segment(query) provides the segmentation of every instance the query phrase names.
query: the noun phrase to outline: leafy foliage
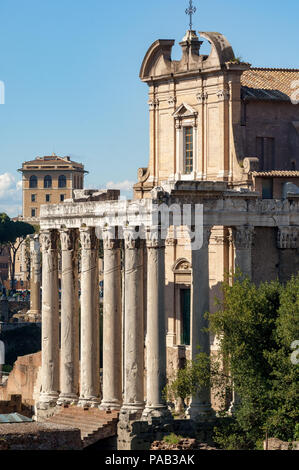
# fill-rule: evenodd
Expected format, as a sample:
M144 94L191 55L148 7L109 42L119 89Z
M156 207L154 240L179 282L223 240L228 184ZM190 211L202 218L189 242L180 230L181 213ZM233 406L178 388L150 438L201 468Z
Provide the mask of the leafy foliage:
M240 401L233 421L225 420L222 425L216 432L216 441L225 448L229 448L233 445L243 449L256 447L256 443L266 435L284 440L292 439L299 415L298 406L299 399L298 388L298 365L291 363L291 343L299 337L299 274L283 286L276 281L263 283L257 286L246 279L236 278L232 286L227 283L223 284L223 302L218 312L209 316L211 329L220 339L221 352L228 365L236 393Z

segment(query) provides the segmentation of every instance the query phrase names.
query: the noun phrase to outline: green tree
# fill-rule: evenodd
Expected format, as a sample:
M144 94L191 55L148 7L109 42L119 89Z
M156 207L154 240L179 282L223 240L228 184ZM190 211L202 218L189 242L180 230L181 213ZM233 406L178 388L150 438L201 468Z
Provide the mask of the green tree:
M266 434L285 440L293 438L299 415L298 408L299 399L298 388L298 366L291 361L291 343L299 338L299 274L283 286L277 281L261 283L258 287L247 279L236 278L231 286L228 282L223 284L223 301L215 314L209 315L211 330L219 337L221 352L228 366L235 390L240 399L234 419L225 421L215 434L218 443L227 448L255 448L258 442L264 438Z
M35 233L35 228L31 225L27 223L19 221L14 221L9 218L6 213L0 213L0 246L2 250L4 247L8 247L9 250L11 278L11 288L14 289L15 283L15 273L16 259L17 253L20 247L28 235Z

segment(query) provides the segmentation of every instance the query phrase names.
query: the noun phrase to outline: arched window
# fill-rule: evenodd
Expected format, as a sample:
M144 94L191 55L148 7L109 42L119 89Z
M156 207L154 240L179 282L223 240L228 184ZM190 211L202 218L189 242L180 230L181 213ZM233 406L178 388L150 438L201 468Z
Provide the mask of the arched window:
M60 175L58 179L58 187L61 188L65 188L66 186L66 176L64 175Z
M51 188L52 186L52 177L49 175L48 175L44 177L44 188Z
M37 188L37 176L33 175L30 178L29 182L30 188Z

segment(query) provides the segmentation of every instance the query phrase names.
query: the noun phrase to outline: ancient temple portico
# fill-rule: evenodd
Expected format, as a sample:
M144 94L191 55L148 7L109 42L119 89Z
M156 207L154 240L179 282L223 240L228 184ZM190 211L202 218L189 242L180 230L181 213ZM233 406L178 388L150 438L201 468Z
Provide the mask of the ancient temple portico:
M172 213L173 207L180 208L181 214L188 206L190 217L187 227L190 235L189 251L192 280L191 297L191 358L197 354L199 346L203 352L210 353L210 338L204 330L207 325L204 315L209 309L209 240L213 226L222 226L231 231L236 264L244 274L251 276L252 246L255 228L268 226L277 232L277 244L282 247L298 247L299 217L299 204L296 198L281 200L262 200L255 192L230 190L222 183L198 182L182 182L175 185L167 191L157 187L153 192L153 198L130 201L105 201L91 195L88 202L68 201L63 204L43 206L41 212L42 286L42 387L36 413L53 413L57 404L72 403L81 406L99 407L105 410L120 410L120 420L131 416L135 420L151 421L152 417L169 420L170 414L163 399L163 390L166 384L166 338L167 328L165 310L165 250L170 236L175 238L174 219L170 216L170 227L165 227L157 216L162 206ZM98 255L100 238L103 240L104 256L103 377L102 390L100 386L100 334L98 288ZM209 416L212 412L210 390L204 390L192 398L188 413L190 418L194 420ZM61 298L61 312L59 315L58 274L58 254L60 250L62 259ZM202 207L201 226L196 226L198 207ZM79 324L81 329L79 342Z

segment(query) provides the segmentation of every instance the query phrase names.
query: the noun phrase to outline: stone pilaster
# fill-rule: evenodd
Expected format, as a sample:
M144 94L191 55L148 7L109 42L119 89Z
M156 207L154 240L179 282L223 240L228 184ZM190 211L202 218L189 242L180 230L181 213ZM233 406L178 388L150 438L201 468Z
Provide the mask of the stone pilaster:
M211 231L211 226L203 226L203 243L201 249L192 249L192 242L191 245L192 271L191 302L191 358L195 359L198 353L205 353L210 356L210 334L204 330L208 327L208 321L205 317L205 313L209 311L209 242ZM211 403L211 393L209 388L205 388L192 397L190 406L187 412L191 419L200 419L211 416L212 412Z
M30 235L30 272L30 310L27 314L36 315L40 315L41 313L41 257L39 235Z
M237 226L232 229L233 240L235 249L235 271L239 270L243 276L247 276L250 280L252 277L252 246L254 234L254 227L246 225L247 226Z
M42 388L39 403L40 408L48 408L56 405L59 387L59 308L58 285L58 234L56 230L46 230L41 232L40 237L42 249L42 381Z
M60 387L61 391L58 404L78 402L79 372L79 318L78 277L78 232L74 229L65 229L60 231L62 266L61 291L61 340Z
M100 371L98 366L99 362L98 354L99 350L99 311L95 293L99 289L97 276L98 254L98 241L96 237L94 228L80 228L81 254L81 345L80 368L80 394L79 405L84 406L97 406L100 402L99 396L100 388Z
M162 395L166 382L166 324L164 298L165 278L165 241L161 238L161 234L158 227L153 227L147 231L147 239L146 243L147 249L147 333L146 338L147 354L147 397L146 406L143 412L143 420L149 420L153 417L162 418L171 418L171 413L169 412Z
M122 306L121 283L121 257L120 240L116 240L113 230L105 229L103 232L104 256L104 306L103 329L103 397L101 405L101 409L106 409L119 410L122 402Z
M137 419L140 417L144 408L144 335L143 290L143 251L142 242L135 231L134 227L129 227L124 229L125 247L125 290L124 347L124 402L121 411L121 415L133 415Z

